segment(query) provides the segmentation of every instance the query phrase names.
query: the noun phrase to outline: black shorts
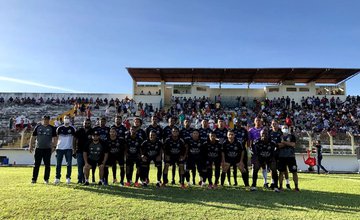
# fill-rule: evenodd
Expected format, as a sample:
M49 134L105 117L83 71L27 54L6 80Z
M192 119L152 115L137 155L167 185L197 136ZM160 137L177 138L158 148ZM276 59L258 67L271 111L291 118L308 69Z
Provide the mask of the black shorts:
M177 164L180 165L178 164L183 164L186 162L184 161L180 161L180 155L171 155L163 161L167 164L173 165Z
M138 167L140 166L140 159L136 158L127 158L126 161L126 166L133 166L135 163L136 167Z
M259 157L258 159L260 166L264 169L265 169L267 165L267 168L274 171L278 168L277 165L277 159L276 161L275 157L267 158L263 158Z
M218 166L220 167L221 163L221 159L219 158L208 158L206 162L206 166L209 168L210 168L213 166L211 165Z
M288 167L289 171L290 172L297 172L297 166L295 157L289 157L283 158L285 157L279 157L278 162L278 170L281 172L285 172Z
M102 159L97 161L89 159L88 158L88 163L91 167L92 169L96 168L96 167L101 165L103 160Z
M123 166L125 162L124 159L124 155L113 154L109 154L106 164L106 165L110 166L118 164L115 162L119 162L117 163L121 166Z
M275 160L272 158L266 158L258 157L258 161L261 166L268 165L269 165Z
M238 164L239 162L240 164L241 158L235 158L225 157L225 163L229 163L231 165L229 166L234 166Z
M189 170L193 169L193 168L197 167L198 170L201 170L204 166L203 161L201 157L189 157L186 163L186 169Z
M155 157L150 157L149 159L148 157L146 161L141 160L141 164L144 166L149 166L152 161L153 161L155 166L157 167L161 167L162 166L162 162L161 160L157 160L157 158Z

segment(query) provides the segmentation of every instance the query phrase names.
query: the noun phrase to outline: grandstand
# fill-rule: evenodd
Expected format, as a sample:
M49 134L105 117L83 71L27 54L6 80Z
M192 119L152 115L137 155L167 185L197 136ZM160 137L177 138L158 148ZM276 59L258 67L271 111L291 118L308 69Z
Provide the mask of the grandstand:
M221 105L221 109L226 113L214 114L214 118L230 114L232 118L237 115L245 114L247 123L251 125L253 119L257 114L268 119L275 118L284 124L286 115L290 116L296 128L298 139L297 153L303 153L312 146L312 140L321 139L324 146L324 152L330 155L353 155L355 147L359 145L358 105L360 101L359 97L349 97L346 93L346 81L358 74L360 69L309 68L194 68L136 68L128 67L128 71L133 80L133 97L136 102L150 103L156 107L176 110L179 102L184 112L184 105L195 107L192 103L198 103L205 99L210 105ZM266 85L262 88L249 88L254 84ZM245 85L245 88L239 88L239 85ZM326 109L325 115L321 115L324 109ZM351 115L344 114L343 109ZM339 112L341 118L336 117ZM324 120L317 120L324 116ZM275 115L270 109L275 110ZM187 115L191 117L191 111Z
M354 148L359 145L360 139L359 135L360 97L349 97L346 93L346 81L359 73L360 69L299 68L221 69L186 68L126 68L133 80L133 88L132 95L114 94L48 94L4 93L0 94L0 146L4 149L26 149L30 135L31 129L40 119L42 115L47 114L51 116L53 124L59 123L58 119L67 114L71 114L74 127L80 127L85 117L90 117L94 125L101 116L107 117L109 126L113 123L115 114L122 114L125 120L131 120L135 115L144 118L144 128L149 124L149 116L157 115L163 120L159 123L165 127L167 117L172 116L178 117L182 114L191 119L193 126L198 127L202 117L207 117L214 123L219 117L226 118L226 122L229 127L233 126L232 119L236 117L251 126L254 117L258 115L262 116L266 124L275 117L283 124L288 116L293 124L298 138L297 147L298 159L302 160L302 154L312 147L312 141L318 139L322 140L325 155L329 155L332 159L326 161L340 161L343 166L339 168L328 164L324 164L332 170L337 169L351 171L355 166ZM24 116L32 124L19 130L13 126L11 129L9 119ZM32 159L27 153L26 160L16 154L7 152L11 160L26 164L32 163ZM265 88L249 88L253 84L262 84ZM247 86L239 89L240 83ZM0 151L2 157L5 151Z
M51 117L51 124L63 117L64 115L69 114L74 118L74 126L79 126L83 117L74 114L74 105L77 103L85 104L91 107L92 105L92 119L95 123L98 117L105 115L106 109L112 109L106 105L109 103L105 100L118 99L123 99L129 95L123 94L79 94L57 93L0 93L0 148L27 148L28 142L32 128L40 121L42 116L46 114ZM31 123L24 124L17 129L15 120L20 117ZM9 122L12 118L14 123ZM114 115L109 115L110 117Z

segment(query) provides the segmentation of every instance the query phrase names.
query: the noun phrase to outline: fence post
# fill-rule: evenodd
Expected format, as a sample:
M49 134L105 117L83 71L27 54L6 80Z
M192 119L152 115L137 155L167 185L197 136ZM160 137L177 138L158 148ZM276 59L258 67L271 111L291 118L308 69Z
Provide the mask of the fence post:
M353 134L349 132L346 132L346 134L350 136L351 144L351 150L352 154L355 154L355 143Z
M308 148L310 151L311 153L312 149L312 136L311 132L307 131L306 132L309 138L309 144Z
M21 149L24 145L22 144L24 143L25 129L24 128L21 132L21 136L20 147Z
M330 144L330 151L332 155L333 153L333 136L329 133L331 132L327 132L328 136L329 136Z

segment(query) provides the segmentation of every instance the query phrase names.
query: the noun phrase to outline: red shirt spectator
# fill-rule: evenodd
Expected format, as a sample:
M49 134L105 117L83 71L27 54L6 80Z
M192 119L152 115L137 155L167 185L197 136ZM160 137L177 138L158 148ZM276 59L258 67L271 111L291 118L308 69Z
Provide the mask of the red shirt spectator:
M288 127L292 126L292 121L290 117L288 115L285 120L285 123Z

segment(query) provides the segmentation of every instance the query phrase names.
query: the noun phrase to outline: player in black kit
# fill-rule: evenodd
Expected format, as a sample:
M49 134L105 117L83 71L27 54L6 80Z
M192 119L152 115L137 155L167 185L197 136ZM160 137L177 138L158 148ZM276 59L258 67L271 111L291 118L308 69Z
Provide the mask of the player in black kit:
M248 134L249 136L247 129L245 128L246 124L246 122L245 122L242 127L240 119L237 119L233 122L235 122L235 126L234 131L233 129L235 135L236 141L240 142L242 145L244 149L244 154L243 161L245 170L246 171L242 173L242 177L245 187L248 187L249 185L249 176L248 161L248 157L247 148L246 146L248 142ZM234 177L234 185L235 187L238 183L237 182L237 169L234 169L233 173Z
M110 134L109 138L107 142L109 152L108 157L108 158L104 172L105 185L109 184L108 183L108 178L109 172L108 167L113 167L119 164L120 168L120 186L124 186L125 169L124 165L124 161L125 143L124 139L117 136L116 130L115 128L111 128L110 130ZM115 178L116 180L116 176L115 174Z
M235 140L235 135L233 131L229 130L227 134L227 140L223 143L222 148L222 165L223 163L221 178L221 184L223 187L226 175L226 174L230 168L231 167L237 167L243 173L245 172L243 160L244 154L244 149L241 143L241 142Z
M140 176L142 183L143 186L146 187L149 181L148 176L149 176L150 162L153 161L155 165L156 168L157 166L157 182L155 186L160 187L161 183L162 167L162 151L163 145L159 139L158 141L156 135L155 131L151 131L149 134L149 139L143 142L142 146L141 147L141 165Z
M194 129L192 133L192 137L187 143L187 156L186 169L190 171L191 169L192 173L192 184L195 185L196 171L198 171L200 176L200 184L202 184L203 180L203 167L204 167L202 155L202 146L203 146L199 137L199 131L195 129Z
M260 133L260 139L254 141L252 149L254 149L258 160L258 162L254 164L253 170L252 185L250 190L255 192L256 188L256 184L258 175L258 172L260 168L269 167L272 173L273 173L274 185L274 190L275 192L279 192L279 190L277 184L278 180L278 176L276 170L276 163L274 155L275 148L277 147L277 144L270 139L269 136L269 132L267 128L264 128Z
M109 137L110 128L107 126L106 125L106 121L107 121L106 117L101 117L100 121L100 125L97 126L93 128L93 131L97 131L99 133L100 139L103 142L107 142L107 141ZM95 174L96 166L94 167L92 167L92 182L95 182Z
M208 140L209 136L209 134L212 130L209 128L208 121L207 119L203 119L201 123L201 128L199 130L200 139L202 143L206 142Z
M141 128L142 124L142 119L141 119L138 117L134 119L133 126L136 127L136 133L138 137L144 140L146 140L147 136L144 130Z
M134 165L136 165L136 176L134 186L138 188L139 184L138 182L140 175L140 168L141 156L140 151L141 145L144 141L136 135L136 129L133 125L130 129L129 133L127 134L125 138L126 146L125 150L126 162L126 174L127 182L124 184L127 186L131 186L133 173Z
M179 136L179 129L175 127L172 130L172 134L170 138L166 139L165 143L164 144L164 160L165 164L163 174L163 183L165 187L168 182L168 170L169 166L173 166L177 164L179 168L180 180L181 188L185 188L184 181L184 163L186 155L186 147L184 142Z
M163 141L164 143L166 139L171 137L172 133L172 129L177 126L175 126L176 120L176 118L172 117L171 116L168 120L168 126L166 126L163 130ZM172 182L170 183L175 184L176 165L173 165L172 170Z
M191 128L191 123L189 119L185 119L184 122L184 127L180 132L180 136L186 144L189 140L193 139L192 138L192 134L193 128ZM190 184L190 176L189 169L185 168L187 167L186 163L184 167L185 169L185 178L188 184Z
M124 140L125 136L125 134L127 131L126 127L123 125L122 124L122 117L120 115L116 115L115 118L115 124L110 127L113 128L116 130L117 137ZM117 181L116 175L117 171L117 165L115 162L112 167L113 179L113 183L116 183Z
M147 137L149 137L150 131L155 131L157 135L157 138L160 140L162 140L163 134L163 130L159 124L158 123L158 118L156 116L152 116L151 119L151 123L146 129L146 133Z
M216 134L212 131L209 135L209 141L205 142L204 145L204 158L206 158L206 163L207 173L206 178L208 178L209 184L208 189L217 188L219 181L220 174L221 156L221 145L218 139L217 141ZM213 166L215 166L215 184L214 186L212 180L213 170Z

